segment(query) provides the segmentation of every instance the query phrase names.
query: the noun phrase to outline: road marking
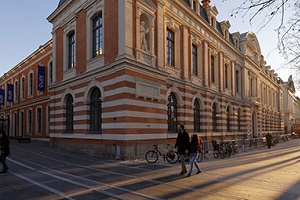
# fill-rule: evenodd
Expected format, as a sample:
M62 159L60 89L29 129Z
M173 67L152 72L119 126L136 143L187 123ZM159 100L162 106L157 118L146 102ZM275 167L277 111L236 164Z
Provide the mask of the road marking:
M24 176L20 174L16 173L10 171L10 173L11 173L16 176L27 181L31 183L47 190L60 196L70 200L76 200L72 198L68 195L60 191L46 185L33 180Z
M88 191L74 193L68 196L72 196L84 193L86 193L89 191L94 191L112 197L123 200L131 200L131 197L130 199L121 195L114 194L114 193L101 190L100 191L101 188L105 189L105 187L116 189L142 197L155 200L162 200L162 199L139 193L132 190L127 189L113 185L108 184L93 180L70 174L56 170L51 169L42 165L37 164L29 161L25 161L38 166L50 171L57 173L63 174L74 178L74 177L82 180L92 182L97 184L101 184L104 186L92 187L86 184L85 184L65 178L49 173L45 171L39 170L35 168L33 168L25 164L23 164L10 158L9 159L9 160L24 167L35 171L54 178L82 187L88 189ZM12 173L15 175L29 181L30 182L39 183L16 173ZM58 190L52 189L56 192ZM42 186L44 185L40 183L41 187ZM44 186L47 187L49 186Z

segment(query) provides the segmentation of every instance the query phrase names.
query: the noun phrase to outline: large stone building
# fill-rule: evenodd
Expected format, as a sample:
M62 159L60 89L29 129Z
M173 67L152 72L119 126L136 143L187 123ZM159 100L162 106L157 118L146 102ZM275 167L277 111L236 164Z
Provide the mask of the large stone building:
M174 141L177 135L177 124L184 124L189 133L195 133L204 138L239 139L263 137L266 133L279 134L284 133L284 86L278 81L279 77L266 63L260 49L259 41L253 32L239 33L231 33L229 21L217 22L218 9L207 0L200 2L193 0L90 0L86 1L74 0L60 0L57 8L47 19L53 24L52 55L45 55L46 77L51 77L46 92L37 93L37 97L43 97L47 103L43 108L45 125L49 119L49 129L44 128L45 134L49 131L51 143L61 147L84 150L96 155L114 157L121 152L125 157L145 142L161 142ZM13 115L20 112L19 104L12 108L6 103L1 110L1 116ZM13 83L16 78L11 71L7 79L2 77L0 85L4 85L8 81ZM37 113L36 107L30 105L35 101L29 101L28 106ZM24 113L28 113L30 108L24 108ZM29 72L24 72L20 73L27 77Z

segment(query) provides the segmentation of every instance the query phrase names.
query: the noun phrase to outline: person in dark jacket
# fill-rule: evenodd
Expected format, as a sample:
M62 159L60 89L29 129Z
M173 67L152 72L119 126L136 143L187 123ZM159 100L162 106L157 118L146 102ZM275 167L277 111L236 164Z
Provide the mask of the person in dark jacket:
M194 164L197 169L198 170L196 174L202 173L201 172L201 171L198 165L196 160L198 153L199 143L197 134L193 134L190 145L190 152L189 150L190 156L190 169L188 175L187 175L188 177L191 176Z
M9 146L10 142L9 139L4 130L1 130L0 136L1 138L1 155L0 160L3 166L3 170L0 173L6 173L9 168L8 167L6 163L6 157L9 156L10 152L10 150Z
M272 145L272 135L269 133L267 133L266 136L266 138L268 149L270 149Z
M180 175L184 175L182 174L187 173L185 162L186 158L188 157L189 151L189 144L190 146L189 139L189 134L185 131L184 126L185 125L179 125L178 128L178 133L175 145L174 147L177 148L177 151L180 157L180 158L182 169L180 173Z

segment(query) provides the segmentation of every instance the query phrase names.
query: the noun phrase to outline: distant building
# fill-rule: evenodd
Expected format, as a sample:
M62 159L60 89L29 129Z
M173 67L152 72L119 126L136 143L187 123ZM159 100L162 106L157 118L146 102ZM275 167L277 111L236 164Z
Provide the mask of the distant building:
M286 114L284 108L285 88L278 80L277 74L267 65L261 52L259 43L254 32L241 33L230 33L230 23L226 21L218 22L216 18L218 14L217 8L210 5L210 0L204 0L200 3L194 0L180 0L176 1L166 0L134 0L130 1L106 0L94 1L60 0L57 9L47 18L53 25L52 54L42 62L38 61L33 65L25 65L33 68L40 64L47 67L47 90L36 97L43 97L47 103L43 107L45 124L50 124L49 129L45 126L42 132L44 137L49 135L52 144L56 146L84 151L96 155L106 157L117 157L121 154L126 158L145 143L164 142L173 142L177 135L177 124L184 124L189 133L196 133L205 139L238 139L262 137L268 132L275 134L283 134L285 125L284 118ZM13 108L7 105L1 107L1 116L6 117L18 112L19 101ZM11 71L6 79L0 79L0 87L16 79ZM37 117L37 107L33 106L33 100L26 104L25 114L32 108L33 115ZM32 136L40 136L35 132ZM26 116L24 122L28 124ZM26 136L32 134L24 132Z

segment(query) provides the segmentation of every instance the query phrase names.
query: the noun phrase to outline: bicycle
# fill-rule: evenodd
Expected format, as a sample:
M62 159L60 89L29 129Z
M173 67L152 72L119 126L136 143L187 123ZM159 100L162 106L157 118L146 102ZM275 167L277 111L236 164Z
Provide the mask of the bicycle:
M162 156L165 162L166 159L170 164L175 164L179 159L178 153L176 151L172 150L168 150L168 148L170 145L171 144L166 144L166 148L163 149L163 152L161 152L158 146L158 144L154 144L154 149L147 152L146 151L145 158L148 163L154 163L158 161L159 160L159 156Z

